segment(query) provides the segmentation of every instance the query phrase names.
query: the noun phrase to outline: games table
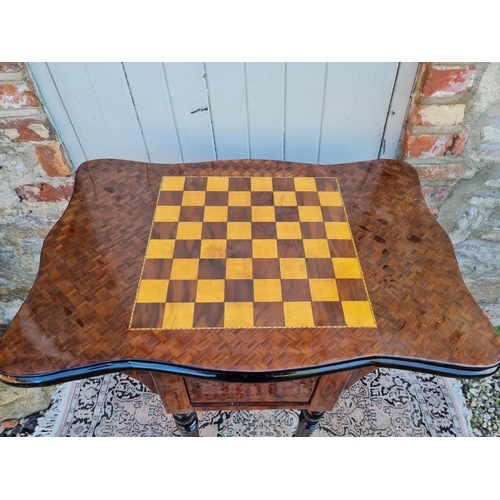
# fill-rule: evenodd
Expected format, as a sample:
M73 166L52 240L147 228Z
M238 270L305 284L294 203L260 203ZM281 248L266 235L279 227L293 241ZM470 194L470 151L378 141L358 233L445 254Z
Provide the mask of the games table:
M375 367L391 367L455 377L479 377L493 375L500 363L500 338L463 283L450 240L425 205L416 170L402 161L380 160L339 165L317 165L272 161L247 160L165 165L106 159L85 162L78 169L73 197L61 218L45 239L38 276L29 295L0 342L0 379L6 383L30 386L45 385L116 371L128 373L158 393L184 435L198 435L196 410L293 408L302 410L296 436L311 435L325 411L332 409L340 392Z

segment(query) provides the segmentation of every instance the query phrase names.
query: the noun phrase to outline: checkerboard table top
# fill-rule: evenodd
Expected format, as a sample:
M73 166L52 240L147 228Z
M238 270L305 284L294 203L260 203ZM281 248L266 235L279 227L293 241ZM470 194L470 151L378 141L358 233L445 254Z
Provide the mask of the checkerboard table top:
M30 384L49 383L121 369L142 369L233 380L276 380L329 373L376 364L457 376L492 374L500 364L500 339L461 279L451 242L424 203L416 169L401 161L379 160L339 165L315 165L265 160L242 160L181 164L151 164L121 160L93 160L80 165L69 206L45 240L37 277L28 297L0 341L0 378L9 382Z
M212 176L208 177L166 176L162 179L131 322L131 329L224 328L357 327L376 327L375 321L339 188L337 179L332 177L309 178Z

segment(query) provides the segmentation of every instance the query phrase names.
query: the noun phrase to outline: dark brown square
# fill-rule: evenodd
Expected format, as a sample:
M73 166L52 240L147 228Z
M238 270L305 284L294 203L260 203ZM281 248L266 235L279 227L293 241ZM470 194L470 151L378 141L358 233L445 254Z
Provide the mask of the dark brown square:
M196 298L197 280L170 280L168 285L167 298L167 302L179 303L180 302L194 302Z
M343 207L334 207L322 206L321 209L323 216L323 220L326 222L342 222L346 221L344 209Z
M200 259L199 262L198 279L224 279L226 271L226 259Z
M251 192L251 206L274 206L274 197L273 192Z
M345 320L341 304L340 302L312 302L313 317L315 325L320 326L346 326Z
M252 218L251 217L251 207L228 207L228 222L251 222Z
M209 191L206 193L205 202L205 206L228 206L228 191L221 192L217 191Z
M225 302L253 302L254 298L253 280L225 280Z
M207 182L207 178L205 177L186 177L185 180L184 190L186 191L190 190L191 191L204 191L206 190Z
M282 291L282 296L283 302L296 301L311 301L311 297L309 283L308 279L281 279Z
M200 256L201 240L177 240L175 243L173 257L176 258L199 258Z
M262 327L266 326L271 327L280 327L285 326L283 308L283 304L279 302L259 302L253 304L254 312L254 325L257 327Z
M248 240L227 240L226 255L227 258L252 258L252 240Z
M158 200L158 205L166 206L167 205L181 205L183 193L182 191L161 191Z
M316 184L318 191L337 191L339 190L337 184L337 182L335 178L321 177L323 178L316 178Z
M250 191L251 187L251 181L250 177L246 178L231 177L233 178L229 178L229 191Z
M298 239L293 240L277 240L278 248L278 258L304 258L305 256L303 241Z
M352 240L342 240L336 239L334 240L328 240L328 244L330 249L331 256L335 258L355 258L356 254L354 246Z
M367 296L363 282L361 279L337 279L336 282L339 294L340 300L345 301L367 301Z
M146 303L144 304L136 304L131 325L132 328L144 328L161 329L163 324L163 319L165 308L165 303Z
M306 258L306 267L308 275L308 278L314 279L327 278L334 278L334 270L332 260L328 258Z
M275 213L276 221L283 222L295 222L299 221L299 214L298 207L294 206L286 207L277 206L275 209Z
M318 196L317 192L296 192L297 204L299 206L319 206L320 204L319 196Z
M294 179L292 178L273 178L273 190L276 191L295 191Z
M277 239L276 225L274 222L252 222L252 239Z
M142 279L163 279L161 280L169 279L170 275L170 271L172 266L172 259L146 259L142 275Z
M199 222L203 221L204 213L204 206L182 206L180 209L179 221L188 222Z
M227 235L227 224L224 222L204 222L202 228L202 239L226 239Z
M194 316L193 327L224 327L224 303L196 303L194 309Z
M154 222L152 228L151 239L175 239L177 231L178 223L176 222Z
M325 227L323 222L302 222L300 223L302 235L304 239L326 239L327 237Z
M252 262L253 270L253 275L254 279L278 279L281 277L280 272L279 259L269 258L254 258Z

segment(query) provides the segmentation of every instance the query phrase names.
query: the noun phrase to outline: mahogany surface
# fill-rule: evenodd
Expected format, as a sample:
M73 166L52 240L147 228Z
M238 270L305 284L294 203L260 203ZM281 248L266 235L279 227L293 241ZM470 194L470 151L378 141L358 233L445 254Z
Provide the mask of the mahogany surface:
M487 376L497 370L500 360L500 338L463 283L450 240L426 207L416 171L409 164L389 159L339 165L313 165L274 161L246 160L167 165L115 160L92 160L81 165L77 173L73 197L64 214L45 240L38 275L30 294L0 341L0 379L11 384L47 384L111 371L146 370L232 382L272 382L305 377L317 377L344 370L375 366L397 367L453 376ZM302 326L274 319L261 323L247 311L259 309L254 303L252 277L236 288L226 280L224 302L188 318L178 326L169 322L143 323L160 316L168 305L153 302L137 309L138 286L145 273L158 273L167 281L170 271L167 259L149 264L145 258L164 176L198 178L222 177L237 178L232 184L249 185L247 178L306 178L337 179L356 252L363 273L358 280L338 278L338 294L350 294L350 301L369 302L373 315L356 313L362 324L357 325L345 315L337 323L316 313L301 316ZM192 292L185 286L168 292L174 303L190 304ZM246 245L235 240L232 258L255 260ZM254 305L242 307L240 315L221 312L227 300ZM275 266L260 266L260 276L279 281ZM293 283L281 285L291 294L290 303L304 300ZM189 217L200 217L206 207L195 201ZM279 251L296 252L301 239L292 240ZM263 195L251 200L261 206L272 206L272 199ZM183 252L196 251L195 237L186 241ZM249 210L240 206L240 215L233 211L235 223ZM174 239L176 234L162 234L162 240ZM251 230L265 231L260 221ZM293 217L292 210L281 212L284 217ZM340 309L338 304L328 306L326 310ZM231 321L250 321L249 326ZM205 271L218 269L209 265Z

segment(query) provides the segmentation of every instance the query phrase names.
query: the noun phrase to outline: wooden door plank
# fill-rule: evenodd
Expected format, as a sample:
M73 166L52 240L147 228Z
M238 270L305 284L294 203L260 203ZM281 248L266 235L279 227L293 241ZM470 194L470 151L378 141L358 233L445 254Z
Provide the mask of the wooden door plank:
M397 63L329 63L321 141L321 148L319 158L319 163L340 163L365 160L377 158L383 132L397 68Z
M287 63L286 78L286 104L285 135L285 160L294 162L317 163L323 103L326 63Z
M248 112L250 151L250 157L254 159L268 159L283 160L284 130L285 63L245 63L246 75Z
M75 169L87 159L81 145L72 123L63 103L46 62L29 62L28 67L45 110L55 127L59 137L68 156L70 161Z
M243 63L206 63L206 79L209 96L209 105L213 126L217 156L218 160L227 159L244 159L249 157L248 125L244 71Z
M211 161L216 160L214 142L208 100L204 78L203 63L191 62L189 63L163 63L165 71L179 141L183 160L185 162Z
M151 63L130 63L124 63L124 68L147 150L151 162L166 163L180 163L182 159L169 95L162 64L157 62Z

